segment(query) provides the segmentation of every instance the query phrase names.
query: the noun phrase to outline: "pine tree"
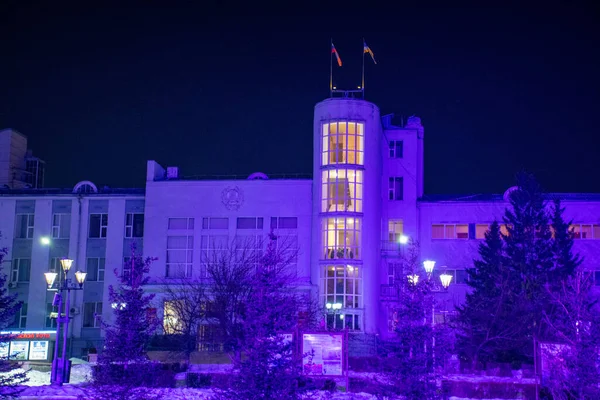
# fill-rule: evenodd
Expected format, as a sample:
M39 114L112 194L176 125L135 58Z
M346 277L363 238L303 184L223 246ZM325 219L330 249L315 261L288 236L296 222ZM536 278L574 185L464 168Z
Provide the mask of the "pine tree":
M298 323L298 312L307 305L301 295L294 290L295 275L289 263L296 255L285 254L278 249L277 242L278 238L271 232L265 253L252 276L252 290L245 305L243 324L245 334L242 347L244 358L235 363L239 371L235 378L234 385L231 389L220 393L221 398L240 399L294 399L299 397L298 381L301 365L290 340L285 335L293 332Z
M386 343L381 343L380 351L384 358L384 372L393 383L391 390L407 399L436 399L439 395L436 380L434 351L437 358L445 353L445 349L438 346L433 348L434 343L432 339L436 333L432 323L432 308L435 302L432 290L432 282L422 275L419 260L419 244L411 240L408 246L407 254L402 258L402 266L396 285L400 296L393 310L396 316L395 335L393 339ZM444 342L438 341L439 345Z
M549 282L560 282L567 277L574 275L582 261L581 256L573 254L573 234L570 228L570 221L566 222L563 217L564 209L561 205L560 200L556 199L552 203L550 220L553 233L552 251L553 261L549 277Z
M26 372L19 372L20 364L10 360L9 358L0 357L0 397L10 398L12 396L16 396L21 390L17 387L28 381ZM11 324L22 306L22 304L16 300L17 294L9 294L6 286L7 276L4 272L0 270L0 330L2 330ZM8 343L11 339L11 335L0 335L0 343ZM7 253L7 249L0 249L0 266L3 266L3 260Z
M513 296L510 278L510 272L505 262L503 251L504 246L499 224L494 220L479 247L480 260L474 260L474 267L467 269L467 283L472 290L466 294L465 303L457 308L458 314L456 322L458 333L457 347L462 355L472 361L475 367L478 363L502 358L501 354L511 349L513 345L512 338L522 333L522 325L509 323L513 304Z
M151 313L153 294L144 294L144 287L149 281L148 275L151 264L155 259L149 257L145 259L136 254L135 245L132 245L131 268L130 273L121 275L116 268L114 272L120 281L117 287L109 286L109 300L113 313L114 320L110 322L102 321L102 327L105 332L105 339L103 351L99 354L97 367L95 371L95 382L97 386L98 398L106 395L110 398L148 398L144 392L139 393L141 386L152 386L154 366L146 360L146 348L159 323ZM110 384L110 389L106 389Z
M514 354L510 357L516 360L531 361L534 337L541 335L541 316L544 309L547 305L547 294L545 288L550 279L553 266L553 243L546 203L540 186L532 175L522 172L517 177L518 187L510 195L510 206L506 211L504 219L508 235L504 236L506 263L510 270L510 282L513 292L510 301L512 313L506 322L518 324L526 330L512 339Z

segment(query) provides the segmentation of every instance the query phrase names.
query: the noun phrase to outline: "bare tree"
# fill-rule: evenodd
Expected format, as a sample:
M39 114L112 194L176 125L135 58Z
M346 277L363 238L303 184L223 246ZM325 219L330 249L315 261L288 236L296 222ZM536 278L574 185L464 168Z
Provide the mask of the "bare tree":
M554 399L585 399L598 398L600 391L598 385L600 378L600 317L598 313L597 301L591 291L593 283L593 277L591 273L578 272L554 287L547 285L546 290L553 307L544 312L543 319L546 340L555 344L544 354L550 367L546 384Z
M164 298L164 306L163 329L165 333L171 337L177 350L175 352L177 357L183 356L189 365L191 355L197 348L199 327L207 318L207 298L206 291L207 283L199 278L189 279L184 279L171 280L165 281L163 288Z

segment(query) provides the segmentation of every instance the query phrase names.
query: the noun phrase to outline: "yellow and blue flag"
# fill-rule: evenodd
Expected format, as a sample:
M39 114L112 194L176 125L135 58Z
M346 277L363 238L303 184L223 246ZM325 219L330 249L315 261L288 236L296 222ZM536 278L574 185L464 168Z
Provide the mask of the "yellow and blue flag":
M369 53L374 63L377 64L376 60L375 60L373 51L370 48L366 43L363 39L364 49L364 54Z

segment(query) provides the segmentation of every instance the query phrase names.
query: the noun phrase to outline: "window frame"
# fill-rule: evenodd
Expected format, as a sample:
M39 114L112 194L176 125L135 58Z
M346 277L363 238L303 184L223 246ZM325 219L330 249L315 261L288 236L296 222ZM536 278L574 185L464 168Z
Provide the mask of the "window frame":
M360 260L362 256L362 219L354 217L343 217L338 218L323 218L321 224L321 241L322 245L321 260L342 259ZM343 239L345 242L349 239L351 243L342 244L337 242ZM330 245L332 237L334 244Z
M86 280L89 282L104 282L105 278L106 260L104 257L86 257L86 269L87 275ZM90 268L90 263L93 259L96 262L95 267L95 277Z
M108 221L108 213L90 213L88 221L89 224L88 229L88 238L93 239L106 239L107 235ZM98 236L92 236L92 220L95 216L99 216Z
M338 120L334 119L321 122L321 150L321 166L334 165L364 165L364 155L365 147L364 143L365 127L365 121L351 120ZM350 133L349 125L354 127L354 133ZM354 147L350 149L352 142ZM332 151L332 146L336 147ZM335 129L331 128L335 125Z
M167 221L167 230L170 231L177 231L194 230L195 225L195 221L193 217L169 217ZM179 228L171 227L172 222L173 224L178 220L185 220L185 228Z
M389 158L394 159L402 159L403 157L403 140L392 140L390 141L389 142ZM400 154L398 157L398 153Z
M467 223L431 223L431 240L470 240L469 224ZM434 237L434 227L443 227L444 237ZM466 237L458 237L457 230L456 231L457 226L466 227ZM447 233L449 227L453 227L454 237L448 237Z
M52 213L52 239L64 239L70 237L70 231L71 213ZM61 234L64 233L62 228L65 228L67 234L63 235ZM66 223L66 229L64 226ZM67 219L67 221L63 220Z
M31 258L13 258L11 268L11 282L18 283L29 283L31 279ZM29 264L27 270L28 270L27 275L28 275L27 280L21 280L23 279L21 271L21 263L25 260L27 260Z
M321 175L321 212L363 212L364 190L364 171L359 169L338 168L334 169L322 170ZM339 191L344 191L341 195Z
M31 213L17 213L15 217L15 233L14 237L17 239L33 239L34 231L35 220L34 218L35 214ZM20 221L20 218L26 218L24 229L25 229L23 233L21 231L23 227L22 225L23 221Z
M82 328L101 328L101 321L98 317L102 315L103 306L103 302L84 302L83 307ZM87 319L88 313L88 305L93 305L91 327L89 323L90 321Z
M388 201L404 201L404 182L403 177L393 176L388 177Z
M144 229L144 213L138 213L133 212L129 213L126 213L125 222L125 238L139 238L143 237ZM136 224L136 215L137 217L141 216L141 232L137 235L136 232L135 227L139 225Z
M194 243L194 234L183 234L181 235L168 235L167 238L166 252L165 267L165 277L171 279L192 278ZM186 238L186 248L169 248L169 238ZM185 253L185 262L170 262L169 259L179 252ZM176 274L170 271L179 271L183 266L183 274ZM172 269L179 267L179 270ZM172 252L173 256L169 253Z

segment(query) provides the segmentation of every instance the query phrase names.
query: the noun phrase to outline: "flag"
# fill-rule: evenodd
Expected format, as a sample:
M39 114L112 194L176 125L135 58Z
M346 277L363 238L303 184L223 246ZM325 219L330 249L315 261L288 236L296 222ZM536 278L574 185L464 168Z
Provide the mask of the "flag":
M363 41L364 47L364 54L369 53L374 63L377 64L376 60L375 60L373 51L370 48L366 43L367 42Z
M337 51L333 43L332 42L331 53L336 55L337 62L340 67L342 66L342 62L338 52Z

